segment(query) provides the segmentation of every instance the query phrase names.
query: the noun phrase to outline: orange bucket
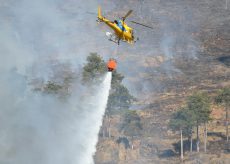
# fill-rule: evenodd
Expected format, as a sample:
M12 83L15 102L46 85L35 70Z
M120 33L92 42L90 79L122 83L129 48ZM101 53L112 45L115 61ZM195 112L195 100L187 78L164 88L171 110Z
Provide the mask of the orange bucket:
M117 63L115 59L109 59L108 63L107 64L108 71L112 71L116 69Z

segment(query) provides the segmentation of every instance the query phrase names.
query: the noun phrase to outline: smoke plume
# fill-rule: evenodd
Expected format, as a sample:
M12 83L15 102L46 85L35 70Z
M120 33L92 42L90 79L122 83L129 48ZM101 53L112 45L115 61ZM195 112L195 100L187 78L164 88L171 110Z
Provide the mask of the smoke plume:
M95 16L85 14L87 10L96 9L97 3L92 0L80 3L79 0L42 0L38 1L22 0L0 0L0 74L0 104L1 108L0 113L0 163L15 164L59 164L68 163L70 164L93 163L92 155L94 155L98 132L101 124L107 100L110 85L111 73L104 77L104 83L91 90L81 85L80 79L81 69L87 55L91 52L97 51L97 45L92 44L96 42L97 35L94 31L96 27ZM68 95L63 99L56 95L43 92L45 86L49 81L53 81L61 86L66 79L63 75L66 70L63 65L68 65L68 73L75 75L67 89ZM34 91L37 86L41 87L39 91ZM82 21L85 19L89 21Z

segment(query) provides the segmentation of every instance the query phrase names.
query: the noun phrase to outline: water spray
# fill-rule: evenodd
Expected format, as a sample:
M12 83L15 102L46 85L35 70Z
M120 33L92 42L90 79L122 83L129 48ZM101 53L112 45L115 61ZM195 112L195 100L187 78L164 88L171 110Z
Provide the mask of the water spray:
M101 110L100 114L99 118L100 116L100 121L97 131L98 133L102 124L103 117L105 112L106 106L107 108L107 103L109 95L109 91L111 87L112 73L113 72L107 72L106 76L102 84L101 93L100 92L99 96L101 100L101 103L98 104ZM97 142L98 140L98 134L97 136ZM95 145L96 147L96 143L97 143L96 141ZM95 150L96 152L96 149Z
M97 104L95 104L95 110L94 108L96 114L94 118L96 120L91 120L94 125L94 128L92 132L92 137L91 142L88 146L89 153L91 153L91 157L95 154L96 150L96 145L98 141L98 135L101 125L102 127L103 118L107 104L108 99L109 95L109 91L111 86L112 74L112 72L107 72L105 77L104 80L99 88L100 89L98 93L94 98L95 99L96 97L97 101ZM93 158L92 157L91 159L88 164L93 164ZM83 163L87 164L86 161ZM83 161L78 161L81 162Z

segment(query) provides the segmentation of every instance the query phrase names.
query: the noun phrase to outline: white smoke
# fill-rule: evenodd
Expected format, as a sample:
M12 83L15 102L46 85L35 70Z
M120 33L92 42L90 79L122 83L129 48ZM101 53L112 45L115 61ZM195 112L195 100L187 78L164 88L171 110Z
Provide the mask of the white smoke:
M97 142L98 134L102 121L108 98L111 80L111 73L107 74L102 84L93 91L90 92L90 95L74 95L66 102L60 102L56 98L39 94L26 90L25 86L26 82L24 78L15 72L13 72L7 76L7 80L1 79L1 86L7 86L10 80L12 88L7 88L1 87L0 100L1 107L0 114L0 163L17 164L33 163L36 164L62 164L66 163L73 164L90 164L94 162L92 157L96 150L95 146ZM77 89L73 91L79 94Z
M68 63L79 75L81 66L89 52L98 50L88 46L95 41L96 35L94 31L96 27L95 16L88 16L86 21L80 21L76 18L83 18L79 15L93 7L97 8L97 3L93 0L86 3L81 3L77 0L41 0L37 1L23 0L0 0L0 97L0 164L11 164L83 164L92 163L92 155L94 154L97 141L98 134L106 104L109 90L109 85L108 81L99 86L92 91L80 85L80 78L75 78L71 85L71 95L64 101L55 96L33 91L31 81L38 79L42 79L43 83L49 81L52 77L54 73L52 66L52 62L63 63ZM111 79L111 74L108 74L105 79Z

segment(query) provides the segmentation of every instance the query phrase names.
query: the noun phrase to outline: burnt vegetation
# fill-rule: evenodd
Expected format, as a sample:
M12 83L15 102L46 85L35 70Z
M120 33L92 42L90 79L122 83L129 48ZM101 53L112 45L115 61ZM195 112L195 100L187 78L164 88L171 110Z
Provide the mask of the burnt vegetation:
M230 156L229 137L229 115L230 59L230 25L229 21L230 7L226 8L226 0L200 1L184 1L126 0L114 2L118 13L129 10L131 5L137 20L156 28L152 32L134 27L141 36L137 48L129 49L131 54L125 53L124 59L134 64L136 68L129 68L122 73L114 71L112 75L112 86L103 123L99 135L99 141L95 158L95 163L117 163L121 162L142 163L178 163L180 158L186 162L201 163L209 162L218 163L229 163ZM56 96L62 99L68 97L71 93L71 88L76 78L80 78L83 85L91 88L101 82L102 77L107 71L105 62L101 56L96 53L91 53L87 58L81 74L72 68L69 64L51 63L54 71L48 81L41 79L35 79L30 82L35 84L33 89L42 93ZM135 89L138 88L138 99L133 96L128 88L123 83L125 78L133 80L128 82L135 82ZM122 60L122 54L120 54L121 64L127 62ZM151 46L156 52L149 52ZM166 47L166 51L162 53L162 48ZM130 107L135 104L135 111Z
M137 65L137 69L127 69L127 75L130 71L137 71L126 77L132 79L138 89L138 98L146 97L143 100L138 100L136 109L140 108L136 112L140 119L140 123L139 134L133 139L129 133L122 133L125 131L111 131L111 136L120 136L127 137L131 144L134 140L141 143L136 145L136 149L140 151L136 158L132 157L135 149L127 148L127 160L116 158L117 162L128 162L132 159L138 163L179 163L181 152L181 132L182 130L183 156L183 161L190 163L229 163L228 120L228 110L229 106L226 91L229 90L230 84L229 56L230 52L230 26L229 21L230 9L230 3L226 6L227 1L203 1L205 0L197 1L167 1L134 0L130 1L115 1L116 6L115 10L120 11L127 11L131 5L138 22L144 20L145 23L155 27L154 31L142 30L135 26L137 33L141 33L139 46L144 49L140 51L130 49L130 54L125 54L126 56L133 55L131 60L128 56L124 59L130 61ZM130 124L137 124L135 116L130 119L124 119L124 113L116 113L111 118L104 122L104 125L108 124L115 129L121 130L120 116ZM102 148L97 151L102 152L107 150ZM162 47L167 49L162 53ZM163 59L158 61L160 55ZM154 46L154 52L150 51ZM99 145L106 142L99 142ZM145 62L141 63L142 58Z

